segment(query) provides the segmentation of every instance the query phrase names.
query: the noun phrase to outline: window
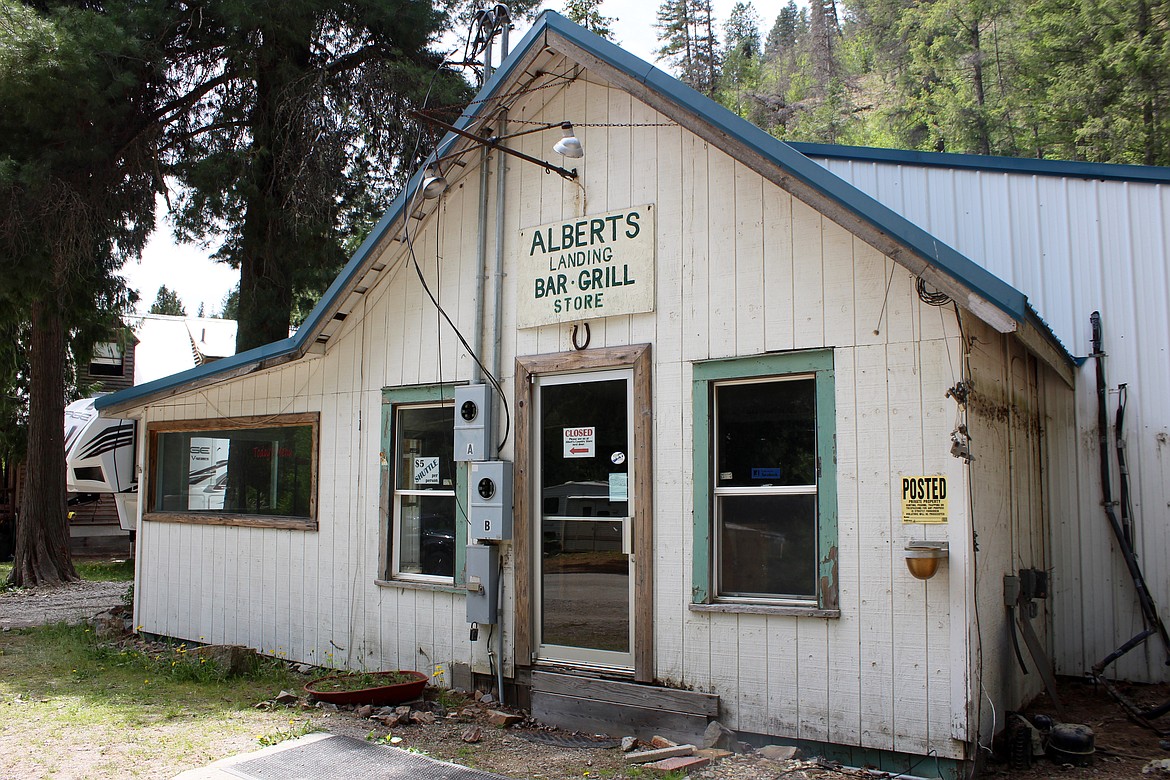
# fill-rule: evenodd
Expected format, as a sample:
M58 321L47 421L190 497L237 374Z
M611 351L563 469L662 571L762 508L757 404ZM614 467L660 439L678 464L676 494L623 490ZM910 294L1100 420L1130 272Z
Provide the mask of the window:
M317 414L158 423L150 425L151 478L146 519L262 526L311 530L316 528L316 490Z
M695 446L695 602L699 604L752 604L837 609L835 570L831 552L836 546L835 443L832 352L820 351L782 354L698 363L694 368Z
M124 362L123 349L119 344L108 342L94 344L88 371L91 376L102 376L121 377L124 373Z
M451 585L462 567L466 537L464 509L456 498L465 483L466 466L454 460L454 421L453 390L450 385L383 390L383 451L388 457L383 469L383 524L382 579Z

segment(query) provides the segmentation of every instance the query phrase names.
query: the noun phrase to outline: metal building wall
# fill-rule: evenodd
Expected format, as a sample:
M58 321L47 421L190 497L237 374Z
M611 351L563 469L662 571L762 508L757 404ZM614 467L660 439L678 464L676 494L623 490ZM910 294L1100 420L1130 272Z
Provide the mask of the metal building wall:
M925 229L1023 292L1073 354L1083 357L1091 352L1089 314L1098 309L1103 317L1111 422L1116 411L1119 383L1129 385L1126 429L1139 557L1154 598L1165 615L1170 608L1170 402L1170 315L1170 251L1166 226L1170 212L1170 193L1164 184L856 160L815 158L819 163ZM1054 457L1070 466L1050 469L1053 567L1054 651L1058 673L1080 674L1142 628L1131 581L1109 531L1101 503L1094 366L1091 359L1078 372L1075 435L1060 432L1051 420L1048 441ZM1155 639L1113 667L1117 677L1147 681L1170 679L1163 649Z

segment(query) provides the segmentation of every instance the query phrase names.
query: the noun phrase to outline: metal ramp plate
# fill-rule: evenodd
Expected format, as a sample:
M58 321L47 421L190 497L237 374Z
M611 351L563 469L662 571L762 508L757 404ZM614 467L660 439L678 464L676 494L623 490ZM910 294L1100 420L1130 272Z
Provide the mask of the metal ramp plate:
M357 777L366 780L509 780L501 776L443 762L421 755L344 736L333 736L224 767L222 771L245 780L352 780Z

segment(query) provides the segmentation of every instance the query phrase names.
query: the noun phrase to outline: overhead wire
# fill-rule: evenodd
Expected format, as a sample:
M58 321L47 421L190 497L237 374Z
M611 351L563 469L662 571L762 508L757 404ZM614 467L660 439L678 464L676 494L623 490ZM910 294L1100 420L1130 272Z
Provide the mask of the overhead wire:
M423 188L419 187L408 195L404 221L403 236L411 261L425 293L443 319L451 327L459 341L493 388L499 394L505 417L504 432L497 447L497 455L502 451L510 435L511 429L511 412L505 393L499 380L485 365L469 342L433 293L423 273L415 251L414 241L410 228L410 222ZM428 102L436 80L449 58L444 58L432 76L422 102L423 110ZM416 159L422 143L423 132L421 126L417 130L410 160Z

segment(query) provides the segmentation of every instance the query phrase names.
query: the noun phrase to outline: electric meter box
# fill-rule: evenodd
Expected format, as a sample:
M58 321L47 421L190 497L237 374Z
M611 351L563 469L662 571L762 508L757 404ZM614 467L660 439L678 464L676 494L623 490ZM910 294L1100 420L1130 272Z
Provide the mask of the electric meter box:
M459 461L483 461L489 458L490 439L492 428L492 416L491 389L486 383L455 387L454 452L454 460Z
M469 471L469 535L473 540L511 540L513 529L513 463L503 461L484 461L471 464Z
M467 583L466 614L468 623L494 624L498 622L497 608L499 593L499 558L497 546L471 544L466 547L466 579Z

